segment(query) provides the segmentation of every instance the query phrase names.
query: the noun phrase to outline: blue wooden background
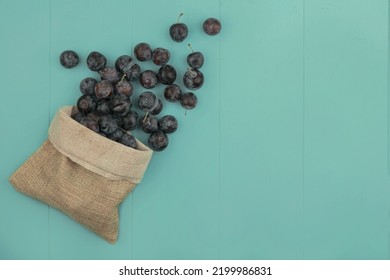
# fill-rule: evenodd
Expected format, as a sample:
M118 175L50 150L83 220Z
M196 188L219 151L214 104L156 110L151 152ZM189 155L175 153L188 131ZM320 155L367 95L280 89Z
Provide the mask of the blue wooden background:
M389 4L387 0L227 0L168 1L150 0L70 0L56 1L0 0L0 259L390 259L389 116ZM120 237L115 245L108 244L58 211L16 192L7 179L46 139L48 126L56 110L63 105L74 104L79 94L78 85L81 79L92 74L85 65L85 57L94 49L106 55L111 66L118 55L130 53L135 44L143 41L149 42L153 47L168 47L173 54L172 62L182 73L186 66L187 42L204 53L206 60L203 70L207 79L204 87L198 91L199 103L197 108L186 115L178 105L165 103L165 112L175 114L180 121L180 129L170 138L171 144L165 152L155 154L143 181L120 207ZM182 19L190 28L190 36L181 44L172 42L168 36L168 29L180 12L184 12ZM58 56L65 49L73 49L80 54L83 63L71 70L60 67ZM219 36L209 37L201 31L201 23L210 16L221 19L224 28ZM157 67L146 63L144 69ZM161 94L162 87L157 87L156 93ZM142 90L136 86L136 96Z

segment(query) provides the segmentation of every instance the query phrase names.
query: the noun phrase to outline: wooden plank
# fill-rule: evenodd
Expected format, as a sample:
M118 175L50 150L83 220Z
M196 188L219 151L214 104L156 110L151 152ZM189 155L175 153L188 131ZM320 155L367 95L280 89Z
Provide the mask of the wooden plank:
M267 0L253 1L203 0L192 3L176 0L143 2L139 0L96 1L0 1L0 27L2 74L4 80L0 116L1 129L13 137L2 137L0 148L0 259L312 259L388 259L390 255L389 238L389 103L388 72L389 66L388 1L350 0L332 1L306 0ZM198 92L199 106L185 115L180 105L165 102L161 85L152 90L164 101L164 114L174 114L179 120L179 130L170 136L170 144L166 151L155 154L142 182L120 207L120 238L115 246L108 244L60 212L15 191L7 181L8 176L33 153L46 138L49 121L60 106L75 103L79 95L79 81L92 74L85 65L86 56L94 49L106 55L111 66L119 55L130 54L135 44L143 41L150 43L152 47L165 47L171 50L171 63L178 71L178 83L182 86L181 77L186 68L187 43L205 54L206 62L202 69L206 78L205 85ZM187 41L178 44L170 40L168 30L180 12L184 13L182 20L191 28ZM64 49L73 49L81 55L81 65L71 70L62 68L57 58ZM220 18L223 26L220 36L210 37L204 34L201 27L204 19L211 16ZM150 62L140 64L145 69L159 69ZM143 90L136 84L134 102ZM148 135L137 131L136 136L145 141Z
M302 103L303 97L302 87L303 55L302 1L233 1L221 0L221 19L225 24L225 29L221 36L221 74L220 129L220 174L221 178L219 218L220 259L298 259L302 257L302 173L303 107Z
M340 1L306 1L305 34L305 175L305 259L388 259L387 220L388 187L387 168L387 112L387 76L388 10L387 1L349 0Z
M51 101L50 113L52 117L58 108L65 105L74 105L80 95L79 84L82 79L89 76L98 78L97 74L89 70L86 65L86 58L91 51L99 51L107 57L107 65L113 66L117 57L130 52L131 42L132 16L131 1L119 0L114 3L107 1L52 1L51 6ZM129 259L131 255L131 226L132 222L131 193L120 207L120 227L119 238L115 246L111 245L55 209L50 208L50 227L49 232L50 258L57 259ZM73 69L65 69L59 63L58 59L61 52L67 49L75 50L80 56L80 65Z
M171 63L178 71L177 83L182 86L182 76L187 67L186 56L190 51L186 43L191 43L194 49L202 52L205 57L205 64L201 69L205 76L205 85L195 92L198 96L198 107L184 115L184 110L179 105L166 102L163 97L164 87L160 86L153 90L163 101L165 107L163 114L173 114L178 118L179 130L170 136L170 144L165 151L155 153L143 181L133 194L134 211L133 232L133 259L217 259L217 211L218 189L218 155L219 81L219 37L211 37L202 32L203 21L210 16L218 17L219 4L217 0L205 0L193 2L175 0L162 2L157 0L149 1L147 8L144 1L135 0L133 10L138 12L134 14L133 39L134 44L145 41L153 47L165 47L171 51ZM177 21L177 17L181 12L185 13L181 20L188 25L189 34L186 40L180 43L172 41L169 36L169 27ZM146 69L159 69L151 63L145 63L141 65ZM140 94L141 88L136 94Z
M47 136L47 130L49 122L49 101L48 97L49 89L49 29L48 25L49 19L48 1L40 1L36 3L25 1L14 1L6 0L0 2L0 60L2 64L1 76L2 86L0 108L0 123L2 130L0 144L0 259L46 259L48 255L48 207L44 204L30 198L15 191L8 181L9 176L41 145Z

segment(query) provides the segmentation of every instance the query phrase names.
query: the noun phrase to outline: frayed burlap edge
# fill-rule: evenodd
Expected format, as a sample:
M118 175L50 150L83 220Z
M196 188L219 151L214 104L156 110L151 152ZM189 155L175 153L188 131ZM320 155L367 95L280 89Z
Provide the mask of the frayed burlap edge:
M112 244L118 239L119 218L118 207L125 197L141 180L151 158L151 150L138 141L140 150L131 149L101 136L79 124L70 118L72 107L64 107L58 111L50 126L49 137L37 151L16 170L9 180L16 190L58 209ZM127 166L127 172L121 166Z

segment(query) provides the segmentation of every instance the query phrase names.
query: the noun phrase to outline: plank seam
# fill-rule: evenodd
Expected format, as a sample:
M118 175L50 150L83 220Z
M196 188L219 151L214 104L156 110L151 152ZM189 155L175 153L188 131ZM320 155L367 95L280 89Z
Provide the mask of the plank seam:
M387 170L389 176L390 174L390 127L389 129L390 123L390 111L389 113L390 105L390 96L389 98L390 92L390 80L389 82L390 74L390 0L387 1L388 5L388 10L387 8L388 14L387 13L388 18L387 27L388 28L387 33L388 38L387 43Z
M50 126L51 116L51 104L52 84L52 5L51 0L48 0L49 23L48 33L49 41L49 56L48 60L49 64L49 91L48 96L49 94L48 101L48 126ZM50 216L51 210L50 212L50 207L49 205L47 206L48 212L48 224L47 228L48 234L48 242L47 240L48 248L48 259L51 259L51 253L50 255L51 250L50 245L51 236L50 227Z
M390 80L389 82L390 76L390 0L387 1L388 6L387 13L388 20L387 25L388 31L387 29L388 34L387 47L387 171L389 176L390 174ZM388 226L388 240L387 238L388 246L388 259L390 259L390 230ZM388 213L390 213L390 204L389 200L387 204L388 206ZM388 186L388 195L390 192L390 190ZM388 215L388 220L390 223L390 218Z
M134 194L132 191L131 196L131 220L130 224L131 228L130 230L131 234L130 241L130 257L133 261L134 257L134 245L133 247L134 241L134 216ZM134 41L133 37L134 31L134 0L131 0L130 8L131 16L131 50L132 52L134 45L133 47Z
M306 44L305 31L306 17L305 4L306 6L305 0L302 0L302 18L303 16L302 23L302 29L303 27L302 34L302 225L303 229L302 234L302 259L305 259L305 236L304 232L305 226L305 97L306 93L305 88L305 70L306 72L305 63L305 50Z
M218 38L218 95L218 202L217 200L218 217L217 222L218 220L217 227L217 251L218 249L217 255L218 259L221 259L221 254L220 250L221 244L220 239L221 227L220 216L221 210L220 212L221 200L221 145L221 96L220 83L221 85L220 63L221 59L220 36ZM219 19L222 23L223 22L221 18L221 0L219 0L218 13Z

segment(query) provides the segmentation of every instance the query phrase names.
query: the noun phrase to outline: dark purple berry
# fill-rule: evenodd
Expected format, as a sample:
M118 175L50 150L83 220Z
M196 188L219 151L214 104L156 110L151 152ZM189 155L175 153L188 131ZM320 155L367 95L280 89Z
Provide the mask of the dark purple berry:
M117 93L111 98L110 103L111 112L115 114L123 115L127 114L130 110L132 104L131 103L130 98L126 95L121 93Z
M142 86L147 89L153 88L157 85L158 81L158 79L156 73L151 70L147 70L143 72L142 72L140 76L139 81L141 85Z
M94 111L96 107L96 103L97 103L95 99L92 95L83 95L78 99L77 104L78 111L84 114L88 114Z
M148 111L152 110L156 107L158 106L158 99L154 93L148 91L140 94L138 101L138 105L140 109L144 111Z
M93 131L98 133L99 131L99 126L98 122L94 119L88 116L87 116L83 118L82 118L79 123L85 126Z
M140 61L146 61L151 59L152 57L152 50L149 44L145 43L138 43L134 48L134 54L136 58Z
M119 128L117 129L111 134L107 135L107 139L108 138L111 140L119 142L122 137L125 133L123 129Z
M194 52L190 44L188 44L192 51L192 53L188 54L187 58L187 62L189 66L193 69L200 69L204 63L204 57L202 53L200 52Z
M97 80L91 77L87 77L80 82L80 86L79 87L82 94L93 94L95 93L94 89L97 82Z
M173 84L176 79L176 72L175 68L171 65L168 65L168 64L161 67L160 68L158 74L158 78L161 83L166 85Z
M150 135L148 139L148 145L152 150L157 151L161 151L165 149L168 145L169 141L168 137L163 131L159 130Z
M167 101L172 102L176 102L180 100L182 93L181 89L177 84L173 84L167 86L164 91L164 96Z
M197 103L197 98L195 94L191 92L187 92L187 93L182 94L182 96L180 100L181 106L188 110L194 109L196 107Z
M99 99L96 108L96 113L101 116L110 114L111 112L110 105L110 101L106 99Z
M76 52L75 52L71 50L65 50L67 51L62 52L60 56L60 62L63 67L68 68L73 68L78 65L79 61L79 57Z
M138 127L139 117L136 111L130 110L127 114L122 117L122 128L126 130L130 130L130 131L135 129Z
M187 62L189 66L193 69L197 69L201 68L204 62L204 58L202 53L200 52L193 52L187 56Z
M188 29L187 25L183 23L179 23L180 17L184 14L182 13L181 13L178 18L178 22L170 26L169 33L173 41L178 42L182 42L188 35Z
M82 118L83 119L85 116L86 118L86 115L79 112L71 116L72 118L73 119L78 122L80 122Z
M107 61L105 56L98 52L94 51L90 53L87 58L87 65L90 70L94 71L98 71L103 69L106 65Z
M128 55L123 55L119 57L118 57L115 62L115 67L119 72L124 73L134 64L133 61L132 57Z
M139 125L142 130L146 133L151 133L158 130L158 122L157 118L152 115L148 114L145 118L145 116L140 117L139 120Z
M131 83L129 81L125 80L119 80L115 85L115 89L116 93L121 93L126 95L130 97L132 95L133 91L133 87Z
M221 24L219 20L215 18L207 18L203 24L203 28L204 32L208 34L209 35L217 35L221 30Z
M204 80L204 78L203 73L198 70L192 69L188 69L185 73L183 77L183 82L187 89L196 90L203 86Z
M126 79L130 81L134 81L138 79L141 73L141 68L138 64L134 64L125 72L126 76Z
M118 58L115 63L115 68L121 73L126 75L126 79L130 81L133 81L138 79L141 72L141 69L139 65L134 63L133 58L127 55L123 55L119 57Z
M159 120L158 125L160 130L167 134L172 133L176 131L178 127L178 122L177 120L174 116L170 115L166 115Z
M164 48L156 48L155 50L154 48L152 55L154 64L161 66L165 65L169 60L170 58L170 51Z
M110 96L114 93L114 88L112 84L108 81L104 80L102 80L95 85L95 94L98 99L111 97Z
M106 80L112 83L114 83L120 80L120 73L114 68L110 67L106 67L99 71L100 76L102 80Z
M100 130L106 134L108 135L114 133L121 125L121 120L117 117L113 115L105 115L100 118L99 121Z
M151 108L149 112L150 114L155 115L159 114L162 111L163 107L162 101L159 98L157 104L157 105Z
M136 149L137 147L137 143L135 137L129 133L124 133L119 141L122 144L128 147L130 147Z

